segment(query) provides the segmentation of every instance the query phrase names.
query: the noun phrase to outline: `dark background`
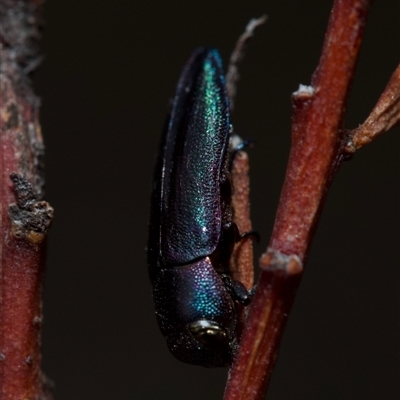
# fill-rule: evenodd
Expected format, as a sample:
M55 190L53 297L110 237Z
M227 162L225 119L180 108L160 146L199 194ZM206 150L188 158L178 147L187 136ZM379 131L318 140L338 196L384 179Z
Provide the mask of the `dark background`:
M227 370L195 367L177 362L169 353L156 324L146 268L145 251L152 171L160 132L181 68L193 49L201 45L218 47L226 63L236 40L250 18L268 12L270 21L252 39L243 65L233 121L236 131L257 141L251 152L252 212L254 227L263 237L255 252L257 258L267 245L283 180L290 142L291 93L302 83L307 85L318 60L331 5L329 1L164 1L68 1L47 1L45 8L46 23L42 46L46 59L34 78L36 91L42 98L41 120L46 147L47 199L55 208L56 217L49 238L44 300L43 362L45 373L55 381L56 400L221 399ZM399 127L357 153L352 161L343 165L329 193L299 292L284 337L268 399L356 399L399 399L399 191ZM399 0L382 0L375 3L370 16L348 109L347 128L355 127L367 117L399 61Z

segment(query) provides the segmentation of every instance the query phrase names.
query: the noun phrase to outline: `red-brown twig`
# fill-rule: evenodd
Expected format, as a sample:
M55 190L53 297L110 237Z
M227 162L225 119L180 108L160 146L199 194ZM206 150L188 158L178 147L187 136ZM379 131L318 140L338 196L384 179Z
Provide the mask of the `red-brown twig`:
M242 339L240 349L230 373L224 399L229 400L251 400L264 398L275 361L284 326L297 288L315 227L328 187L344 153L346 134L342 128L345 106L371 1L367 0L336 0L333 7L319 64L313 75L310 87L302 86L293 96L292 143L288 166L279 204L272 236L267 253L260 259L261 273L256 293Z
M359 149L390 129L392 127L400 122L400 64L392 75L385 89L371 113L363 124L357 128L349 132L349 140L346 146L346 151L352 153Z
M233 219L241 233L248 232L252 230L250 215L250 207L249 194L250 190L249 175L249 161L247 153L240 151L234 158L231 171L232 184L234 189L232 199L232 207L234 211ZM245 285L249 291L254 285L253 250L252 240L251 237L247 237L235 244L235 247L230 262L230 269L233 279L239 281Z
M43 193L42 165L43 147L38 116L39 101L31 90L28 74L38 63L39 59L37 54L38 24L41 6L41 1L21 1L3 0L0 6L0 15L2 26L0 34L0 140L1 149L0 158L1 201L0 244L0 397L3 400L51 399L46 381L41 372L40 338L42 315L41 293L44 255L44 240L53 215L53 209L45 202L40 200Z

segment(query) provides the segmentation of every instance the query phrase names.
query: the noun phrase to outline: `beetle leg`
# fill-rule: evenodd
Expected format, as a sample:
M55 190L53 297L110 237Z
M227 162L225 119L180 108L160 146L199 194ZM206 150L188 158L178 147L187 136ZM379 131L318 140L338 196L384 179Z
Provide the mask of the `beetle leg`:
M236 240L236 242L242 241L241 240L249 237L256 240L257 243L259 243L260 239L260 235L258 231L253 230L249 230L251 231L244 232L240 234L239 235Z
M219 273L227 273L229 270L229 261L231 257L236 241L238 229L235 223L229 222L222 226L220 240L218 245L214 252L210 256L211 259L214 266Z
M235 242L236 243L240 242L240 241L249 237L256 240L257 242L258 244L260 240L260 235L258 231L252 230L246 232L240 233L238 228L236 224L235 223L231 223L234 225L232 228L234 232Z
M234 300L245 306L249 305L252 299L254 292L254 288L249 291L246 288L241 282L232 279L227 275L220 275L225 284L229 293Z

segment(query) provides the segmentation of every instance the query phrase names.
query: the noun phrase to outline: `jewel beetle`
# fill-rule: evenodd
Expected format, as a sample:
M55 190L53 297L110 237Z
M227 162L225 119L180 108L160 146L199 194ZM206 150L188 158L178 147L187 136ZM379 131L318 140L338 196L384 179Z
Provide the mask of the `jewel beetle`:
M231 201L231 184L228 171L229 159L235 150L230 149L231 128L229 103L220 54L214 49L200 48L194 51L184 68L178 83L170 113L162 135L153 183L147 252L150 278L153 286L153 296L158 324L172 354L182 362L209 367L225 366L229 364L237 348L238 303L248 304L250 296L244 285L229 278L229 261L235 242L241 239L236 225L232 222Z

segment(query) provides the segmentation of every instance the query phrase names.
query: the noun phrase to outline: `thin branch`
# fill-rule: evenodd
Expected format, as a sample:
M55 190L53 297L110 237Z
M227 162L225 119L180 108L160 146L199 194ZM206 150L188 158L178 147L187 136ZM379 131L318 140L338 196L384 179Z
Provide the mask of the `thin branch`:
M231 176L233 189L232 202L232 207L234 211L233 220L241 233L248 232L252 230L250 215L250 205L249 196L250 192L249 173L249 159L246 152L240 151L236 155L233 161L231 172ZM230 262L230 269L233 279L238 281L244 284L248 290L252 289L254 285L253 250L252 240L250 236L238 241L235 246Z
M371 0L336 0L334 3L319 64L313 75L310 87L302 86L293 96L292 143L286 176L281 195L272 236L267 253L259 260L262 270L241 343L238 355L230 372L224 400L251 400L264 398L276 358L280 341L287 317L291 307L294 294L300 281L302 269L328 187L342 157L344 134L340 135L349 88L351 83Z
M267 15L263 15L262 17L256 18L250 20L245 29L245 30L239 38L231 55L226 76L226 84L229 100L230 98L230 106L231 112L234 108L234 100L236 95L237 87L237 83L240 78L239 70L238 68L241 61L243 60L245 51L247 44L250 39L254 34L255 29L259 26L264 24L267 20Z
M349 132L349 140L346 146L345 150L350 153L354 153L355 151L369 143L387 131L392 127L400 122L400 63L392 75L385 89L371 113L363 124L357 128Z
M247 153L243 151L239 151L233 155L231 170L231 179L233 190L232 201L233 217L233 221L237 226L240 233L250 232L252 228L250 214L250 204L249 161ZM264 15L260 17L251 19L246 26L245 30L238 39L231 55L226 76L226 84L230 107L230 111L233 111L238 82L240 78L239 71L239 66L244 57L246 48L249 41L253 36L256 28L267 21L267 16ZM233 279L243 283L248 290L252 289L254 284L253 249L251 238L247 237L236 244L230 262L230 271ZM231 138L231 143L232 149L236 149L243 144L241 138L234 134Z

